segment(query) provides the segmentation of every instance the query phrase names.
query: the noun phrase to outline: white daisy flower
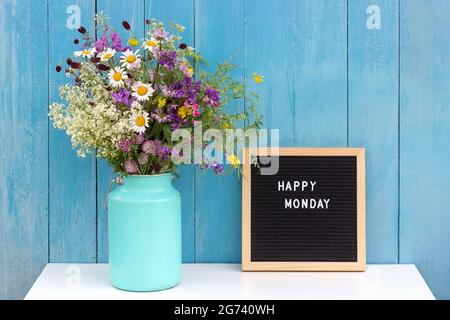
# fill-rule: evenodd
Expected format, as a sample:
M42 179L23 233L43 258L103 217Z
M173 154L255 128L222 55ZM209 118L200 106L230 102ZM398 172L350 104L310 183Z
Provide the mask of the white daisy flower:
M92 48L90 49L87 48L80 51L76 51L74 52L74 56L79 57L83 57L90 58L96 53L96 49L94 48Z
M116 68L110 70L108 75L109 79L109 83L114 87L120 87L124 86L124 81L129 78L122 68L118 67L114 67Z
M157 46L158 44L157 40L153 37L150 38L152 39L144 39L143 47L150 52L154 52L153 51Z
M101 59L101 61L107 61L115 55L117 51L115 49L109 48L103 51L98 55Z
M149 99L152 94L153 94L154 90L151 84L147 84L139 82L137 82L133 85L132 90L133 90L132 95L133 97L137 98L138 101L145 101Z
M130 120L130 122L132 130L139 134L141 134L145 133L147 126L148 128L149 122L149 115L146 111L141 111L139 112L131 115Z
M133 69L139 67L141 62L140 55L138 55L139 50L138 49L135 53L129 49L128 48L125 52L124 51L120 60L122 67L126 67L128 69Z

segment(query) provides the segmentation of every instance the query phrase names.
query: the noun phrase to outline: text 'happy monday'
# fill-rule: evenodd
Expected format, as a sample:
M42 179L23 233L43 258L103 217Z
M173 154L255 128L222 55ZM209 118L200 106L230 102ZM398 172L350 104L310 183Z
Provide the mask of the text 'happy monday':
M319 199L307 197L307 198L299 197L301 198L284 198L284 209L322 209L327 210L329 207L330 199L324 198L319 198ZM278 192L314 192L318 181L298 180L292 181L278 181Z

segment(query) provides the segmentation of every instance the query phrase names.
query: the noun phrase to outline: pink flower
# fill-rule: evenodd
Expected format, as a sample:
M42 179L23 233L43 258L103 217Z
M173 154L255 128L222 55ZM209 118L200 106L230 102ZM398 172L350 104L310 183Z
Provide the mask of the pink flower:
M199 105L196 103L191 106L192 108L192 115L195 117L199 117L201 114Z
M193 75L193 69L188 66L186 62L181 61L178 65L180 71L182 71L183 75L189 78L191 78Z
M99 38L95 44L95 47L97 52L101 52L107 45L108 43L107 39L106 34L103 34L100 39Z
M183 72L184 75L188 70L188 67L186 63L182 61L183 62L179 62L179 70Z
M154 73L152 69L149 69L148 72L149 77L150 81L153 81L154 77Z
M155 155L159 154L160 150L160 145L159 141L155 140L146 140L142 145L142 151L147 154Z
M137 61L133 63L130 65L129 66L130 69L139 69L141 66L141 64L139 60L137 60Z
M159 39L159 40L164 39L168 37L168 32L163 29L157 29L155 30L154 30L152 35L154 36L152 37Z
M134 82L130 79L128 77L125 81L125 83L127 87L131 87L133 83Z
M131 150L132 141L129 139L122 139L118 144L118 148L123 152L130 152Z
M160 51L159 47L155 47L153 51L153 56L155 59L159 59L158 58L160 55Z
M161 86L161 90L163 94L163 96L167 98L168 97L172 97L173 93L172 92L168 86L164 84L164 85Z
M148 163L148 157L149 157L148 155L144 153L139 153L141 154L138 154L137 158L138 162L140 165L144 165Z
M116 32L112 31L111 34L111 44L112 48L118 51L121 51L123 49L122 45L122 41L120 37Z
M141 134L137 136L135 140L136 144L140 144L139 145L143 143L145 140L145 139L144 135Z
M136 161L131 159L129 159L125 161L124 167L127 173L132 174L137 173L138 171L138 165Z

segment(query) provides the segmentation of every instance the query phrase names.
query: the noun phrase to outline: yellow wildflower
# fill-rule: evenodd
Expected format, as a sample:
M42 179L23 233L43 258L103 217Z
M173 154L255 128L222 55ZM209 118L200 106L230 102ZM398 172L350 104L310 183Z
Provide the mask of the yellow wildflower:
M164 107L165 106L167 101L166 98L162 97L159 97L158 100L158 108L160 108L160 109Z
M254 80L257 84L259 84L263 83L264 79L264 76L259 74L255 72L254 72L252 76Z
M188 116L192 114L192 110L191 110L190 106L189 106L183 105L185 106L180 107L178 111L178 116L179 116L184 119Z
M234 154L232 155L227 156L227 159L229 162L235 169L239 167L240 163L239 158L235 155Z
M139 43L138 39L137 39L133 37L128 40L128 44L132 46L137 46Z
M223 129L228 129L232 128L231 124L227 122L228 123L224 123L223 125Z

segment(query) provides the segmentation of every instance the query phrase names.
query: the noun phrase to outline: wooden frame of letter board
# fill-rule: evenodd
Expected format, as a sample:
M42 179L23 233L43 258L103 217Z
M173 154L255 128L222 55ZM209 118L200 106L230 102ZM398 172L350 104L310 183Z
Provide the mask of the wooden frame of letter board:
M365 215L366 208L365 199L365 148L264 148L244 148L242 187L242 270L245 271L365 271L366 265L366 244ZM274 261L255 262L251 261L251 176L250 155L276 155L276 151L281 156L356 156L357 160L357 262L295 262L289 261L284 262Z

